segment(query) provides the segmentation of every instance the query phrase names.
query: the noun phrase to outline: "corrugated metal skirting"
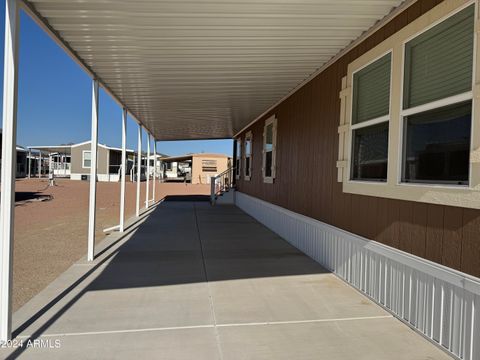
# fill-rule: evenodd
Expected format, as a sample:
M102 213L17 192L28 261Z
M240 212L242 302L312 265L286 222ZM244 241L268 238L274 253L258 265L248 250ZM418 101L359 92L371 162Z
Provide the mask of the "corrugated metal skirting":
M480 283L478 279L448 268L344 231L334 227L239 192L235 195L237 206L347 282L361 291L432 340L440 344L458 358L480 360Z

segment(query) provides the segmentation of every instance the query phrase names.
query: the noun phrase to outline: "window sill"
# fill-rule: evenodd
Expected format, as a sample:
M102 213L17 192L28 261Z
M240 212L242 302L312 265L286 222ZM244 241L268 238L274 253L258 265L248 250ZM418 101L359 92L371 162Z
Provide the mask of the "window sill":
M274 178L268 177L264 177L263 180L264 183L273 184L274 182Z
M248 176L244 176L244 180L246 181L250 181L251 177L250 176L246 177Z
M352 179L348 181L348 183L355 184L365 184L378 185L380 186L385 185L383 186L387 185L387 181L383 181L367 180L354 180Z
M454 189L465 190L472 190L470 186L465 184L453 184L455 183L450 184L446 183L442 184L424 183L418 182L401 182L397 184L397 186L412 187L421 187L428 188L443 189L450 190Z

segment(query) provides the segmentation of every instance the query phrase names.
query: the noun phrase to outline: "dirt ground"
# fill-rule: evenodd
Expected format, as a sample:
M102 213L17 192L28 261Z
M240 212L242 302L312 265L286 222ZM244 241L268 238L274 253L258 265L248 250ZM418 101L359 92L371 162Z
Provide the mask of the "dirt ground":
M63 180L57 178L55 187L48 187L47 179L22 179L16 181L15 234L13 268L13 306L15 311L24 304L74 263L86 254L87 240L89 183L85 181ZM96 240L97 245L105 236L103 229L117 225L119 220L120 184L99 182L97 188L97 207ZM209 194L209 185L194 185L179 183L162 183L156 182L156 201L168 195L199 194ZM136 183L126 182L126 219L135 215ZM145 205L146 182L141 182L141 207ZM150 180L150 195L153 184Z

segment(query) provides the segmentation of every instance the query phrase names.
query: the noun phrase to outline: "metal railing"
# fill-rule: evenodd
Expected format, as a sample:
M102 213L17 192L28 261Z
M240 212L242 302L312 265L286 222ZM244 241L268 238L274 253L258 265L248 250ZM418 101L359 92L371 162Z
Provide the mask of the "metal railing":
M133 165L130 170L130 179L132 182L136 181L137 173L137 165ZM142 181L146 179L146 166L144 165L142 165L140 169L140 180Z
M70 170L71 166L71 163L53 162L51 162L50 165L51 166L53 170Z
M223 172L215 176L211 177L211 194L210 196L211 204L214 205L218 196L228 191L233 188L233 184L234 174L235 167L231 167Z

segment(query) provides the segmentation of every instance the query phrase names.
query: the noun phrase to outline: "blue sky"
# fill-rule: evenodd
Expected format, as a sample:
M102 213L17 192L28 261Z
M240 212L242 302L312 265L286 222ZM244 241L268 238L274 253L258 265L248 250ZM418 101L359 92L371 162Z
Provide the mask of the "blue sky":
M30 17L22 12L21 14L19 84L17 143L24 146L35 145L49 145L84 141L90 139L91 103L91 78L67 55L50 38ZM99 142L113 146L121 146L121 108L102 90L100 96L99 125ZM232 140L217 140L215 141L192 141L158 142L157 151L171 155L178 155L190 152L214 152L232 154ZM130 118L127 124L127 147L136 149L137 126ZM0 6L0 38L2 42L0 47L1 81L3 85L4 0ZM0 86L0 96L3 92L3 86Z

